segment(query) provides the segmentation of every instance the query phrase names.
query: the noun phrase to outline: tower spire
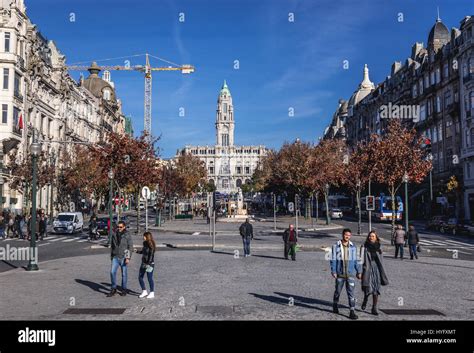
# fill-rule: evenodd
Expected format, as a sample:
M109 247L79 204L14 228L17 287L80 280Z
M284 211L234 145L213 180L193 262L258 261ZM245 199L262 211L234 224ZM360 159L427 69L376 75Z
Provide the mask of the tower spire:
M437 22L441 22L439 10L439 6L437 6Z

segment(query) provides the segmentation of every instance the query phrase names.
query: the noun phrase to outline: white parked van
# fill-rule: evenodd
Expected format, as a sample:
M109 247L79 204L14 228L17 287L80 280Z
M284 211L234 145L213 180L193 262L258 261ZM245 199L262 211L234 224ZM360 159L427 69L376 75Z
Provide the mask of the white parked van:
M84 224L82 213L78 212L65 212L63 213L59 213L57 217L53 223L53 231L56 233L65 233L72 234L76 232L82 232Z

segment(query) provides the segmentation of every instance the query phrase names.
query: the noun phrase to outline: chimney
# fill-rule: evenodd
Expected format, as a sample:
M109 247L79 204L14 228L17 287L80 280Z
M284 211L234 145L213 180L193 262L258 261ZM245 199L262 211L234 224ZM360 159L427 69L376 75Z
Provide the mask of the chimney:
M391 75L391 76L395 76L393 75L400 69L402 65L401 66L401 62L396 61L392 64Z
M412 47L412 51L411 58L414 60L416 60L416 58L423 47L423 43L416 42Z

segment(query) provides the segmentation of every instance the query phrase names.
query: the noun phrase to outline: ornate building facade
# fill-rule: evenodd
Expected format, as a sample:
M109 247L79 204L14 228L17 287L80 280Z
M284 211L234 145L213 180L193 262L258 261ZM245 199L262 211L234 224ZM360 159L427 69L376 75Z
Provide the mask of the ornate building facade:
M461 218L474 219L474 178L471 178L471 167L473 162L474 150L470 144L470 116L474 102L472 76L474 72L473 27L473 18L468 16L461 21L460 29L452 28L450 32L438 17L429 34L427 48L421 43L415 43L412 47L411 56L403 62L393 62L391 73L381 84L373 85L368 78L368 68L364 67L364 79L349 101L347 118L344 124L336 124L334 119L326 131L325 137L344 136L350 146L354 146L360 141L367 140L372 133L382 134L389 121L381 113L383 107L416 108L409 117L402 117L404 123L409 127L415 127L420 134L431 140L433 169L431 186L428 178L420 185L411 185L410 210L418 217L426 216L431 210L427 210L433 192L433 198L431 207L435 212L455 215ZM455 177L459 184L457 190L448 193L446 186L451 177Z
M258 165L261 158L266 155L267 149L263 145L243 146L236 146L234 143L234 132L235 128L234 111L232 96L225 80L218 97L215 126L216 130L216 144L213 146L188 146L178 151L178 155L183 154L191 154L199 157L206 165L208 177L208 181L216 186L216 191L226 194L237 193L240 187L245 183L250 183L253 174Z
M2 166L0 172L1 208L8 208L19 213L24 205L23 190L10 190L8 183L9 179L9 172L4 166L8 163L9 154L17 150L19 158L26 156L33 140L33 134L39 140L50 164L58 168L63 153L73 151L73 142L96 143L106 138L106 134L110 131L125 133L126 118L122 113L120 101L116 99L116 94L110 79L110 73L105 73L103 78L98 78L99 70L96 65L92 64L89 78L78 83L68 74L65 56L61 54L53 41L48 41L28 18L24 0L0 0L0 70L2 74L0 97L0 105L2 109L2 118L0 126L0 140L3 147L0 152L0 159ZM38 206L52 213L55 197L54 182L38 190Z

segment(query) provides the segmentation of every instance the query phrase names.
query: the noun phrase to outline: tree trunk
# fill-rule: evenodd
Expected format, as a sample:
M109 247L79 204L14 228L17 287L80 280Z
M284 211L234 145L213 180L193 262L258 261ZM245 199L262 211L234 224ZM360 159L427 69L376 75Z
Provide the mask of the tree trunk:
M329 209L328 196L328 192L325 192L324 194L325 198L326 210L326 225L329 225L330 223Z

